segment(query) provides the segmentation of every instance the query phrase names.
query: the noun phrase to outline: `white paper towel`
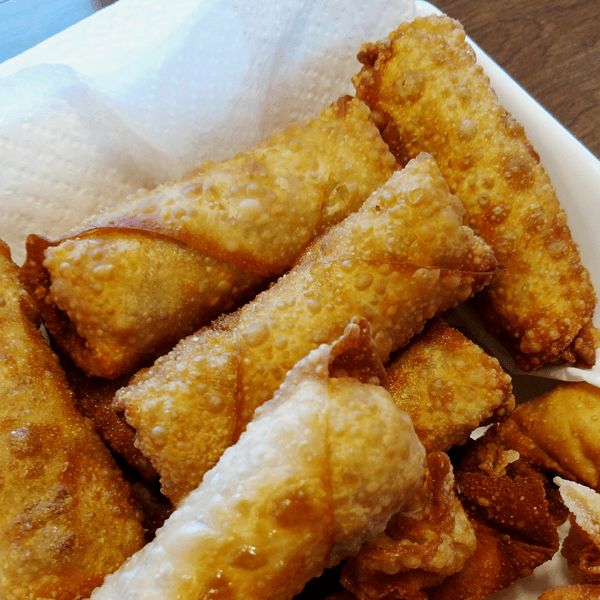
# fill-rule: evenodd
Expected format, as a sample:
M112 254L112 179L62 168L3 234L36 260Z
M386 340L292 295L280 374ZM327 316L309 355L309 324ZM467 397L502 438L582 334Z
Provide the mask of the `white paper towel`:
M363 41L378 39L415 12L412 0L372 0L354 3L346 0L289 0L254 2L239 0L122 0L23 54L0 65L0 237L9 243L16 261L22 261L25 234L32 232L59 237L98 209L112 206L139 187L152 187L168 179L176 178L206 159L220 160L265 138L274 129L315 115L338 96L352 91L350 79L358 67L355 55Z

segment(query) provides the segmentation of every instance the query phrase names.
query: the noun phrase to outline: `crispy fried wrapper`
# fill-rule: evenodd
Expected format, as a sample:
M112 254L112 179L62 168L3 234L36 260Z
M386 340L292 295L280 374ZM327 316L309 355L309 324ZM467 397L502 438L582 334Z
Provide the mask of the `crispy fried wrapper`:
M126 419L137 431L136 444L160 474L164 493L176 503L197 484L226 448L234 443L257 407L270 398L294 364L312 349L338 337L351 317L365 317L370 321L377 350L382 361L424 327L425 320L465 299L488 283L496 266L490 249L462 223L462 205L449 191L432 158L423 154L397 173L367 200L360 210L330 230L311 245L293 269L252 302L179 343L174 350L134 378L131 384L116 393L117 406L125 410Z
M600 600L600 585L588 584L573 584L552 589L545 592L539 596L539 600Z
M395 514L387 525L385 532L365 544L357 555L348 561L342 570L342 584L360 600L399 598L406 600L427 600L427 589L439 583L449 575L461 570L466 560L475 552L476 540L473 528L454 492L454 479L449 459L444 453L436 452L427 456L428 475L416 510Z
M156 539L131 558L91 596L95 600L227 598L231 600L284 600L301 591L306 581L358 550L364 541L382 531L391 515L409 505L422 487L425 469L425 452L407 416L395 407L386 389L376 384L385 374L370 339L366 321L351 323L335 345L321 345L293 368L272 400L260 408L238 442L227 450L195 491L189 494L156 535ZM353 361L344 360L345 352L353 353ZM348 372L351 361L359 368Z
M477 542L475 553L467 560L463 569L445 580L429 592L431 600L482 600L495 592L505 588L518 579L529 575L538 566L551 558L558 549L559 543L557 527L567 516L548 477L519 457L519 453L505 446L495 425L483 438L469 444L463 449L455 469L455 473L460 499L474 526Z
M517 450L531 462L565 477L585 484L600 491L600 389L586 383L569 383L559 385L551 391L520 405L503 426L503 437Z
M457 193L465 205L468 224L491 245L502 267L479 301L480 312L491 331L499 335L512 350L519 365L528 371L556 361L592 365L595 357L591 320L596 301L589 274L581 263L579 251L570 234L565 213L560 207L550 181L522 128L499 104L486 76L478 65L461 25L448 17L432 16L403 24L380 43L365 45L358 57L364 66L354 79L358 96L377 112L384 136L402 163L423 151L430 152L436 159L453 193Z
M0 496L2 507L0 518L0 597L15 600L38 598L84 598L111 572L142 545L144 533L139 512L133 503L130 490L110 455L88 421L76 411L72 395L57 360L37 330L39 320L30 298L19 286L16 267L11 261L7 246L0 243L0 337L2 348L0 364Z
M353 211L392 173L396 163L372 121L368 109L358 99L341 98L316 119L275 134L263 144L219 164L207 162L185 179L128 198L117 211L94 218L81 229L58 241L30 236L21 279L37 301L47 327L62 349L88 374L111 378L131 371L171 348L176 342L221 313L232 309L290 266L310 241Z
M600 591L600 494L586 486L557 477L555 481L559 486L561 496L570 513L571 529L563 544L562 553L565 557L571 570L580 581L599 584L598 589Z
M502 369L499 363L461 333L441 320L436 320L427 326L423 333L412 341L409 347L402 351L387 367L389 390L398 407L410 415L420 439L428 451L447 451L450 447L466 442L471 432L479 426L505 418L514 408L515 403L510 378Z

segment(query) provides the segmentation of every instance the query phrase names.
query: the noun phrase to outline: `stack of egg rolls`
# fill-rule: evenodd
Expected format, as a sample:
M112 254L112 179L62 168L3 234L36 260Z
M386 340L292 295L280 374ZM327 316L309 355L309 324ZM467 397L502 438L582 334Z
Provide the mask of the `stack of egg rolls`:
M34 598L78 598L85 597L130 555L143 545L144 535L139 512L133 504L130 491L115 463L88 421L76 411L71 393L57 360L37 329L39 319L30 298L19 286L16 266L11 262L8 248L0 242L0 339L2 347L0 358L0 526L0 597L18 600Z
M424 326L426 320L474 294L489 281L497 264L491 250L462 223L462 204L451 195L432 157L423 154L391 177L362 207L313 243L292 270L253 301L180 342L170 353L157 360L153 366L137 375L128 386L117 392L116 403L136 432L136 444L160 474L163 493L176 503L200 482L205 472L214 465L224 450L237 439L257 407L269 399L296 362L314 348L337 338L352 317L364 317L370 322L380 358L385 362L392 351L403 345Z
M220 598L252 600L288 600L301 591L306 581L358 550L364 541L382 531L391 514L416 503L425 476L425 453L407 416L395 407L388 393L378 383L385 374L369 338L367 323L350 323L341 339L331 346L322 345L296 364L273 399L258 410L248 428L165 523L153 542L131 558L92 595L93 600Z
M51 336L82 370L91 375L112 378L131 371L171 348L181 338L258 291L266 282L288 269L307 244L327 228L358 208L374 189L390 176L396 163L372 121L368 108L361 101L344 97L328 108L317 118L302 125L293 125L256 147L221 163L205 163L188 177L127 199L118 210L93 219L81 229L57 241L30 235L21 279L37 302Z
M386 139L402 163L424 151L434 156L453 193L457 193L465 205L467 222L493 249L502 267L479 299L480 312L490 331L499 335L512 350L519 365L528 371L558 361L591 365L596 360L591 320L596 301L589 274L581 262L578 248L572 239L567 222L548 177L521 126L500 105L481 67L477 66L474 52L465 39L465 33L460 23L447 17L430 16L405 23L379 43L366 45L358 56L364 66L354 79L357 95L376 111Z

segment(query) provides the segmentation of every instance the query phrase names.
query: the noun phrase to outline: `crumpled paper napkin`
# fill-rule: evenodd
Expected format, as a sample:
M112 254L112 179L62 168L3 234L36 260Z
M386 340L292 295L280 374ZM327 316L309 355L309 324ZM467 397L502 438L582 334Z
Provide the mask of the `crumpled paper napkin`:
M415 14L413 0L372 0L350 3L345 0L267 0L260 2L237 0L122 0L0 66L0 237L9 244L18 263L24 258L24 237L31 232L58 237L79 224L88 215L113 206L140 187L153 187L164 181L178 177L207 159L220 160L254 144L288 123L309 118L338 97L353 90L349 79L359 66L355 56L363 41L376 40Z

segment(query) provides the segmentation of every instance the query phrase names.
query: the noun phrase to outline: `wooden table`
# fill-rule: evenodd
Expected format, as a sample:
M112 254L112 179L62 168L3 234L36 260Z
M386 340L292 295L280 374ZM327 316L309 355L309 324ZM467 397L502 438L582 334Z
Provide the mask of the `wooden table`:
M438 7L462 22L470 36L498 63L598 156L600 156L600 7L597 0L499 0L432 0ZM0 0L0 62L74 23L115 0Z
M597 0L526 0L431 0L435 5L449 15L461 21L467 32L485 51L596 155L600 157L600 5Z

